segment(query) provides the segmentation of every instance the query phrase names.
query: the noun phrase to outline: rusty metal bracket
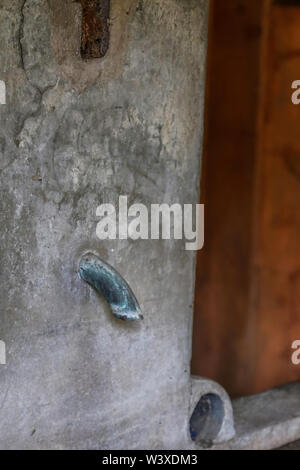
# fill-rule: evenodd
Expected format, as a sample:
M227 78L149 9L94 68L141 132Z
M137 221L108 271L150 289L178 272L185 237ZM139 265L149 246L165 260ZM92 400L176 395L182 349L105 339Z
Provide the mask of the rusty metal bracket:
M82 8L82 26L81 49L81 57L84 59L92 59L101 58L105 56L109 48L110 36L110 25L109 21L110 17L110 0L80 0Z

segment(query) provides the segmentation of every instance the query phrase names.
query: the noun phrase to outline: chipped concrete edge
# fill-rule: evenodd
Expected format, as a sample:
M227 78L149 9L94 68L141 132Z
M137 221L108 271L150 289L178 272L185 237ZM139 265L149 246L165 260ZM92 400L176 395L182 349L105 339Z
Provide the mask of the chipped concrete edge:
M234 399L232 403L235 420L236 430L236 437L229 442L213 446L215 450L227 449L238 450L269 450L278 448L288 443L296 441L300 438L300 382L297 382L277 387L255 395Z

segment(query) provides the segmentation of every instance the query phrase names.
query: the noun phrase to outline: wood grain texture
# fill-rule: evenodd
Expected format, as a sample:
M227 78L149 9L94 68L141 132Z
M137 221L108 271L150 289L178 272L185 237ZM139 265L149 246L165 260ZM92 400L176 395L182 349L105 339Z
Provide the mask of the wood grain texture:
M300 379L300 367L291 363L291 343L300 337L300 252L299 248L300 232L300 107L291 103L291 84L295 79L299 79L300 63L300 8L296 6L286 6L274 5L271 11L270 33L268 45L266 100L263 127L260 191L259 195L260 205L257 211L258 220L257 235L258 244L254 261L257 267L253 281L257 286L257 302L255 307L257 335L257 350L255 380L255 387L259 389Z
M198 257L195 308L192 373L218 380L233 396L252 394L285 383L300 379L300 368L291 364L291 342L300 338L300 252L297 245L300 238L300 143L299 138L300 108L291 104L291 83L299 78L300 62L300 8L295 6L270 5L269 1L249 0L214 0L213 5L209 42L205 156L201 188L202 200L206 205L206 245Z

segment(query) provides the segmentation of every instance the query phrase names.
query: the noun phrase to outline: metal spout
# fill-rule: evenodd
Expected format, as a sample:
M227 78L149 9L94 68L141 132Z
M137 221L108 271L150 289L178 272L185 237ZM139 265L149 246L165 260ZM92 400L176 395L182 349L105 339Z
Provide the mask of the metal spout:
M114 316L125 321L135 321L143 319L143 316L138 302L134 294L129 286L122 276L112 267L97 257L93 254L87 254L82 259L79 266L79 274L82 280L84 280L97 290L105 299L108 303Z

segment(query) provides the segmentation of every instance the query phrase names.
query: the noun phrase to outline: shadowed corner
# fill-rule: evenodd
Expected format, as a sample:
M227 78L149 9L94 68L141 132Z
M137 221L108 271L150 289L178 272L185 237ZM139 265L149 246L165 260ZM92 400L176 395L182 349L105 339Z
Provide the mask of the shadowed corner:
M122 276L111 266L92 254L87 254L81 259L79 266L79 277L98 291L103 296L110 306L112 312L115 317L124 321L131 322L142 320L143 316L138 302L130 287Z

